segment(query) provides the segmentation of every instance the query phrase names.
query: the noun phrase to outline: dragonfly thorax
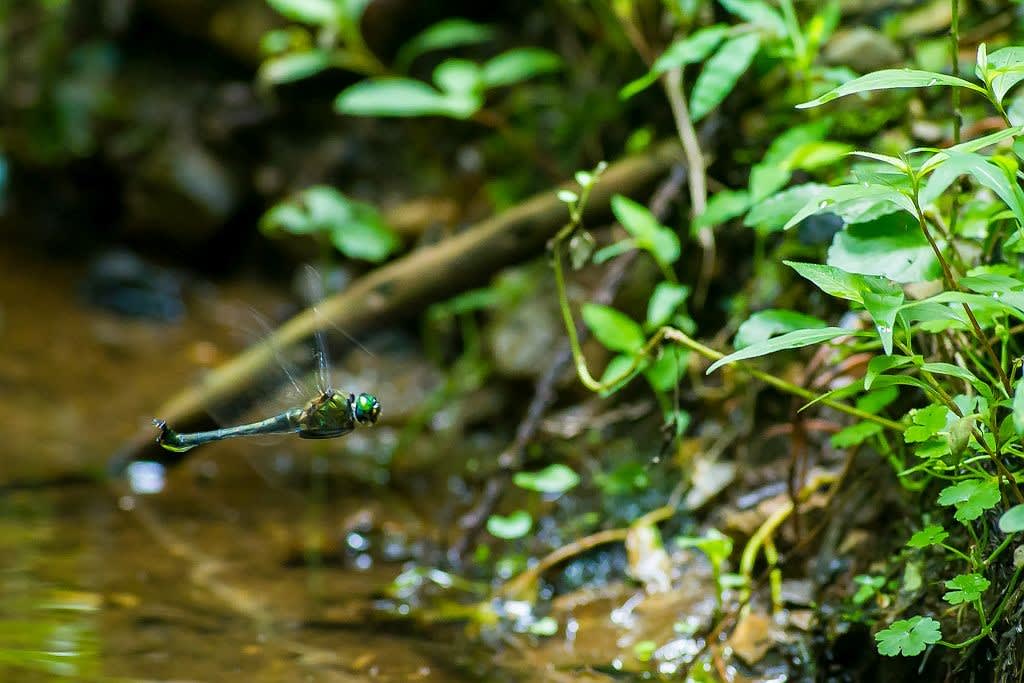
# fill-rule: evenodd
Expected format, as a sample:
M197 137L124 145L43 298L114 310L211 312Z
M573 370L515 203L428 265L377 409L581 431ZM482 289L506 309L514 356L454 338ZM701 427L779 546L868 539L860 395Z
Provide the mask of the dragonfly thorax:
M357 422L355 412L355 396L335 390L327 390L309 402L298 421L298 433L300 437L316 439L321 438L332 438L346 434L354 429Z

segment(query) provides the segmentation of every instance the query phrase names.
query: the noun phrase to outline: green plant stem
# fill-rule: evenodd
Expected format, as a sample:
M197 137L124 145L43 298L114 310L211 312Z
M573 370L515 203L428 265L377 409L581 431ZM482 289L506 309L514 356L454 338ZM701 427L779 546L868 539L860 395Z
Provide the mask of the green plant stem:
M1007 588L1003 592L1003 597L987 624L981 630L978 634L960 643L953 643L946 641L939 641L940 644L951 649L961 649L970 645L986 637L991 633L993 626L999 622L1003 612L1009 603L1010 598L1012 597L1024 565L1016 569Z
M1016 534L1010 533L1012 534L1007 534L1003 541L992 553L989 557L984 560L983 566L987 567L1017 538Z
M912 198L917 215L920 229L931 246L932 250L940 264L947 287L954 291L963 291L951 271L948 263L927 227L925 217L919 203L916 191ZM962 306L971 323L976 338L981 342L995 367L998 376L1007 396L1013 395L1011 384L988 338L984 333L973 312L969 305L965 301Z
M973 558L972 558L956 548L943 543L939 546L965 561L970 567L974 568L976 564Z

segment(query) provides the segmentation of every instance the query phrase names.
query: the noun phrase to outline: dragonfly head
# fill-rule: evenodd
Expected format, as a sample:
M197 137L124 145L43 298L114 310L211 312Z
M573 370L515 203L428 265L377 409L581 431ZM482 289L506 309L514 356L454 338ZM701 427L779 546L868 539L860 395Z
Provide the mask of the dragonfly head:
M380 415L381 409L378 399L373 395L366 393L361 393L353 399L354 415L356 420L359 424L366 425L370 425L375 424Z

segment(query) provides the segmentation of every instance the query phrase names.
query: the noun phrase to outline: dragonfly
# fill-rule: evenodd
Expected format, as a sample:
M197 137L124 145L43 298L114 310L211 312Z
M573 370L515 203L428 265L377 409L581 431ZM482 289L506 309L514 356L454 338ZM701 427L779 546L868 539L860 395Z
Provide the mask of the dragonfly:
M304 439L331 439L346 435L360 426L373 426L381 416L381 404L371 393L348 393L332 386L326 344L322 329L318 328L315 334L315 361L317 372L315 395L304 405L297 406L261 420L214 430L186 433L175 432L163 419L155 418L152 423L159 430L156 442L166 450L181 453L206 443L241 437L293 433ZM311 268L306 279L319 281L319 277ZM291 373L287 373L295 388L301 390Z

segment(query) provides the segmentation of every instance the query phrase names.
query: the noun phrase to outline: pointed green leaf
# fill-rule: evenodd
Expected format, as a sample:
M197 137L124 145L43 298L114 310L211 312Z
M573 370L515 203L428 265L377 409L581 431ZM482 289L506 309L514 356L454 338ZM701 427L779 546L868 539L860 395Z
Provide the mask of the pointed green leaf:
M808 183L795 186L771 195L754 205L747 214L744 220L744 225L755 228L764 232L773 232L782 230L791 217L812 201L819 200L826 196L830 188L826 185L815 183ZM752 173L751 184L753 188L754 177Z
M735 86L740 76L747 70L760 46L760 36L756 33L750 33L728 40L707 60L693 87L691 95L690 110L692 122L697 122L722 102Z
M865 308L871 316L883 345L883 349L886 355L891 355L893 347L893 336L897 314L904 300L904 293L899 289L898 294L882 293L871 291L864 291L862 297Z
M454 99L439 92L427 84L417 80L401 78L375 78L361 81L343 90L335 99L334 106L339 113L362 116L410 117L432 115L448 116L454 118L468 118L478 109L481 102L477 102L475 108L473 100Z
M646 322L648 328L652 330L656 329L667 323L685 301L691 291L688 286L667 282L662 282L657 285L649 301Z
M325 51L317 50L302 52L293 52L268 58L261 65L258 74L259 79L265 83L274 84L288 83L307 78L322 71L330 66L330 55Z
M931 87L937 85L968 88L981 93L985 92L983 88L960 78L944 74L911 69L888 69L871 73L849 81L813 100L797 105L797 108L806 108L818 106L844 96L868 91L907 88Z
M784 38L787 34L786 25L780 13L771 6L760 0L719 0L720 4L730 13L750 23L758 26L768 31L776 38Z
M729 27L723 24L716 24L699 30L690 35L673 42L653 64L651 72L655 74L661 74L673 69L700 62L707 57L728 33Z
M905 366L913 363L913 359L905 356L877 356L871 359L868 364L864 380L864 390L870 390L876 378L892 369Z
M921 232L915 219L909 213L899 212L886 215L872 221L848 226L836 234L828 251L827 264L848 272L869 275L883 276L901 283L921 282L941 277L941 268L927 240Z
M733 343L734 349L739 350L755 344L763 342L775 336L801 329L819 329L827 327L826 323L818 318L794 311L781 309L769 309L754 313L738 327Z
M782 335L761 343L752 345L721 358L708 368L707 375L722 366L739 361L762 356L784 350L799 348L814 344L830 341L841 336L857 335L855 331L844 328L829 327L824 329L799 330Z
M418 56L431 51L484 43L493 39L497 33L493 27L461 18L449 18L434 24L404 43L397 55L395 63L397 71L404 72Z
M493 58L484 64L482 68L482 77L485 87L491 88L515 84L533 77L561 70L563 64L562 60L556 53L540 48L528 47L509 50Z
M888 203L911 214L915 214L915 208L911 199L902 193L887 186L870 183L859 183L832 187L820 197L810 201L788 221L783 228L787 230L796 225L809 216L824 212L840 213L846 205L869 202L869 205Z

